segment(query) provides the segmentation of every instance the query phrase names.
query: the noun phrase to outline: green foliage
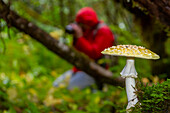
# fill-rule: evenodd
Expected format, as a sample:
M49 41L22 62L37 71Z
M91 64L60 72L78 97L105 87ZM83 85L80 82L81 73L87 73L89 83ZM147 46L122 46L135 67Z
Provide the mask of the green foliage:
M139 85L138 86L138 91L136 92L139 100L139 102L136 106L133 111L134 113L138 112L139 113L168 113L168 108L170 104L170 79L167 79L167 81L165 81L162 83L161 84L159 83L155 85L155 84L151 86L145 85L147 86Z
M53 80L49 79L49 76L32 77L28 75L21 75L19 76L14 74L13 77L6 77L9 75L3 75L1 72L0 77L0 88L1 86L0 93L0 112L7 112L7 111L11 113L19 112L32 113L40 113L44 112L44 113L52 111L58 112L81 113L87 112L90 113L99 113L101 112L110 113L113 106L122 109L122 105L126 106L126 94L124 90L125 89L119 89L112 87L108 87L107 85L107 90L100 91L96 91L92 92L93 91L89 88L86 89L81 91L77 89L70 91L67 90L66 87L62 86L58 88L55 88L51 86Z
M54 88L52 85L53 81L64 72L73 67L68 63L49 51L43 46L32 39L27 35L22 33L18 33L11 30L11 39L9 39L7 34L6 29L1 32L6 43L6 47L7 49L5 54L0 53L0 58L3 62L0 62L0 112L9 113L15 113L19 112L28 113L38 113L57 112L80 113L97 113L101 112L110 113L114 106L118 110L122 110L126 106L127 102L126 94L124 89L120 89L112 86L107 86L101 91L93 91L89 88L81 91L77 89L72 91L68 91L65 86L61 86L58 88Z
M19 32L15 29L11 28L11 39L8 38L6 25L4 21L0 23L0 29L2 26L4 30L0 30L1 34L5 41L6 45L6 53L2 55L4 45L0 41L0 60L1 58L0 67L0 112L7 113L15 113L19 112L26 113L43 113L54 112L61 113L59 112L74 113L109 113L115 108L118 113L125 113L126 109L127 101L125 89L111 86L105 86L103 91L93 91L89 88L81 91L77 89L72 91L68 91L65 86L61 86L55 89L52 85L53 81L64 72L73 67L65 61L46 49L46 48L32 39L27 35ZM117 40L118 44L132 44L145 46L145 43L142 42L136 29L139 26L134 26L132 22L133 20L131 15L120 8L118 4L114 5L112 1L107 2L104 6L100 0L88 0L84 2L76 0L72 0L73 4L73 10L77 11L84 6L89 6L94 8L99 16L99 18L105 21L111 28ZM61 1L51 0L13 0L11 4L11 8L23 17L33 22L48 33L58 30L58 28L64 29L61 22L64 21L67 25L70 21L69 12L69 6L68 1L64 1L63 14L66 19L62 21L60 10L61 12L61 7L59 5ZM142 104L137 106L135 110L138 112L142 112L146 109L159 110L160 106L157 105L163 105L164 101L162 100L169 100L167 93L159 93L162 92L166 92L167 81L165 83L152 86L153 87L146 87L142 86L139 90L139 99ZM150 68L148 60L136 59L136 69L140 77L150 77L151 75ZM117 60L118 64L109 69L114 73L114 77L119 77L121 71L125 65L126 59L121 57ZM105 7L109 7L109 9L113 22L108 21L108 14L103 6ZM170 53L170 40L168 40L166 44L166 50L169 55ZM72 41L72 37L68 35L69 45ZM164 61L169 62L168 58ZM73 12L73 17L76 12ZM114 22L114 25L110 24ZM156 106L156 109L152 107Z

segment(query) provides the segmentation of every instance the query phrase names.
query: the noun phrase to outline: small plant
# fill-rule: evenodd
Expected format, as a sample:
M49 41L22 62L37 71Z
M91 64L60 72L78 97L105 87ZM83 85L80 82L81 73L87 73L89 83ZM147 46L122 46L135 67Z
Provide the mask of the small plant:
M139 90L135 93L137 93L137 96L139 100L138 105L137 103L134 109L133 107L132 113L169 113L168 107L170 106L170 79L166 79L168 80L163 82L164 83L159 83L155 85L155 84L151 86L146 85L145 87L143 84L138 84L137 86L137 90Z

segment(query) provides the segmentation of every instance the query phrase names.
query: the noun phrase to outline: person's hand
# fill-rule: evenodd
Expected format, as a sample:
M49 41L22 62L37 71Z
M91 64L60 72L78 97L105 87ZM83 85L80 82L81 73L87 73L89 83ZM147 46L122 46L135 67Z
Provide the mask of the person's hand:
M71 24L71 25L74 30L74 34L73 34L75 38L78 38L83 36L83 32L81 27L77 24Z

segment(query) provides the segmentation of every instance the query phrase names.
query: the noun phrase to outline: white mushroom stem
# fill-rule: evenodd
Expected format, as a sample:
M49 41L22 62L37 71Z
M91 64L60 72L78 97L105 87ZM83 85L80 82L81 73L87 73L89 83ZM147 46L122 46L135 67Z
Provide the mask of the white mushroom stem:
M134 107L134 106L138 101L136 94L134 93L135 91L135 78L137 78L137 74L134 63L134 59L132 58L127 58L127 60L126 64L124 68L120 74L121 74L121 77L125 78L126 86L126 90L128 101L128 105L126 109L128 110L132 107Z

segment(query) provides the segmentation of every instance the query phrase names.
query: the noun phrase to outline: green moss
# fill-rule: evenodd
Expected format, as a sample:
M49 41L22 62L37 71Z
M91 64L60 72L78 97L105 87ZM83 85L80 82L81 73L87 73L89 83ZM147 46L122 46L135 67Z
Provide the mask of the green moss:
M139 102L133 110L132 112L143 113L143 112L146 113L166 113L166 112L168 113L168 107L170 104L170 79L167 79L167 81L165 81L162 83L161 84L159 83L155 85L155 84L151 86L147 86L149 85L144 86L143 84L138 85L137 89L139 90L136 92L139 100Z

